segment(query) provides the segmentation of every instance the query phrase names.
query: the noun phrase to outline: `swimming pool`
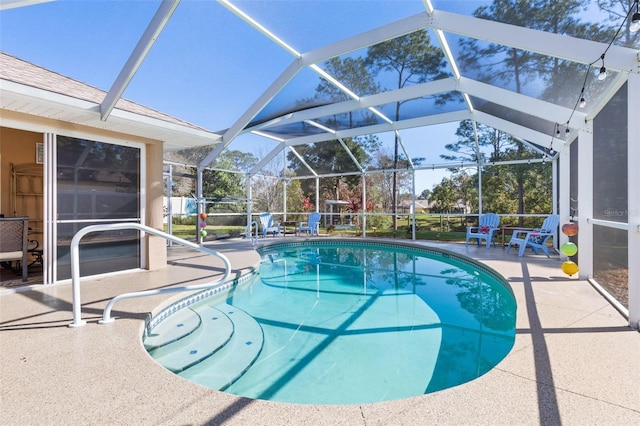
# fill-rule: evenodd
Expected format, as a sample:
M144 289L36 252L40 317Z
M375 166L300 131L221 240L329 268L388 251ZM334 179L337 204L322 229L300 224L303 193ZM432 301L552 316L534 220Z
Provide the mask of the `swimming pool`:
M434 392L468 382L486 373L504 358L512 348L515 335L516 303L508 283L485 265L442 250L407 244L325 239L290 243L277 243L258 249L262 259L258 275L240 283L225 285L208 297L201 295L179 302L183 309L169 308L170 314L146 334L145 345L155 359L176 374L208 387L251 398L306 404L355 404L393 400Z

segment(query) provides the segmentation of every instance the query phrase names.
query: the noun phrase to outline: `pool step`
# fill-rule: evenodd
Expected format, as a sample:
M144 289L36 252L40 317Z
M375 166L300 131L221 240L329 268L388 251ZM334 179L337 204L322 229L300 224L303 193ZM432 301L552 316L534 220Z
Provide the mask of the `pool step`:
M149 351L153 358L163 366L173 372L179 372L199 363L218 351L226 345L234 334L234 323L223 311L210 306L203 306L195 313L200 319L200 325L187 335L181 338Z
M263 330L253 317L238 308L228 305L215 305L233 321L234 327L234 334L225 347L201 362L179 373L179 375L213 389L223 390L238 380L255 361L261 352L264 342Z
M149 351L166 345L183 338L190 334L201 325L201 321L200 316L191 309L181 309L157 325L145 339L143 343L145 348Z

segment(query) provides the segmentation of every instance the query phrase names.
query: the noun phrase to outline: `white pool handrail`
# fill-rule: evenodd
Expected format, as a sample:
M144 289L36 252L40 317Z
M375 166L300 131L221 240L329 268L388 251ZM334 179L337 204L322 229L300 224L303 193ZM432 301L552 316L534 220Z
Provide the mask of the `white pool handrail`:
M111 230L136 229L158 236L182 245L219 258L225 263L225 272L219 280L191 286L174 287L126 293L114 297L106 306L102 318L99 323L103 324L115 321L111 316L111 309L116 302L123 299L134 298L173 292L204 290L227 281L231 272L231 265L227 257L218 252L141 224L128 222L124 223L103 224L87 226L76 233L72 239L70 248L73 300L73 322L68 325L73 328L82 326L87 323L81 319L80 275L79 266L79 241L87 234L93 232Z

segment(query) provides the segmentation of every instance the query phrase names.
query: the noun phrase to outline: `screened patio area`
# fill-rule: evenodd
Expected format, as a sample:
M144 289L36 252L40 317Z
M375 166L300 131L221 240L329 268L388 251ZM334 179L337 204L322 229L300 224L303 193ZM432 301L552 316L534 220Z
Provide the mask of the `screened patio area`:
M172 246L165 248L162 268L89 277L82 282L84 328L69 329L74 298L71 286L61 282L1 293L2 424L276 424L285 421L294 424L628 424L639 424L640 282L640 9L638 0L547 0L215 1L185 0L57 2L34 0L0 1L2 52L105 91L98 102L74 98L63 114L54 108L61 91L54 84L42 99L34 86L23 87L17 98L6 96L17 84L2 78L0 128L10 128L19 114L30 115L27 130L54 142L56 136L94 136L126 145L130 134L148 151L137 169L145 185L137 192L141 223L173 225L172 215L192 229L194 239L229 256L236 274L249 273L261 263L256 247L278 240L272 237L250 240L201 237L200 215L205 215L207 231L221 225L243 230L264 211L294 226L317 210L323 217L320 239L332 235L338 225L357 237L404 238L473 258L494 269L508 281L518 304L514 347L501 364L476 380L444 391L385 403L324 406L274 403L235 396L193 384L158 366L142 348L141 337L148 316L170 303L165 296L125 300L118 307L112 325L97 324L105 305L117 294L207 281L220 275L219 264ZM546 217L557 215L561 223L553 238L552 256L508 253L503 248L443 241L443 233L473 225L486 213L498 213L503 227L537 228ZM133 133L153 119L118 107L125 100L136 112L143 104L172 116L147 134ZM162 187L165 199L185 199L185 210L162 210ZM2 149L34 143L29 133L22 142L2 140ZM579 270L570 276L560 268L571 259ZM572 241L578 252L568 257L561 248ZM570 237L561 226L576 223L579 231ZM58 209L44 209L50 221L57 221ZM41 125L48 120L66 123L60 128ZM420 238L426 232L439 234L440 240ZM8 176L4 150L0 172Z
M170 195L193 196L197 201L197 215L207 209L205 199L228 198L239 200L240 223L248 225L256 212L269 211L290 222L322 208L325 201L347 201L350 219L364 237L374 229L405 227L415 238L416 199L428 200L428 212L469 222L489 211L503 216L514 227L535 227L546 215L559 215L561 223L576 222L580 231L572 240L578 247L579 276L607 287L607 282L624 283L626 296L618 296L633 328L640 322L640 264L634 262L640 250L640 195L638 169L640 130L639 4L637 0L589 1L510 1L286 2L218 1L94 2L90 4L15 0L1 3L3 51L37 63L41 57L50 69L96 86L111 88L92 114L99 115L100 122L80 121L98 129L124 117L116 105L124 97L166 111L212 131L205 142L199 135L190 142L165 141L165 162L194 166L195 186L179 188L171 184ZM62 38L50 21L54 13L86 37ZM570 239L559 232L554 244L559 248ZM119 27L119 43L105 41ZM414 209L412 214L401 211L407 203Z
M548 215L559 215L561 224L578 223L579 234L565 236L559 227L553 241L556 255L579 265L579 276L610 292L637 329L639 272L632 260L640 245L638 181L634 165L639 158L638 1L594 2L584 7L565 1L551 7L545 2L459 2L441 1L401 2L398 19L378 23L381 17L352 5L362 15L323 3L310 8L324 19L342 21L347 15L359 25L323 32L321 37L304 37L294 31L305 20L302 6L296 4L288 29L258 5L224 2L218 3L245 23L251 34L266 41L284 68L265 83L266 87L231 125L220 132L220 141L212 147L166 153L165 177L176 172L189 174L193 183L182 188L172 179L168 188L196 199L197 214L206 213L211 221L247 226L260 212L269 211L281 222L296 223L313 211L322 212L325 231L342 230L345 215L357 235L372 236L391 229L390 236L417 239L421 229L431 229L437 234L474 225L483 213L499 213L503 229L537 228ZM241 201L234 212L210 209L210 199L227 195ZM566 257L560 249L567 241L577 245L579 254ZM327 203L344 205L339 214L326 209ZM370 8L386 11L381 2ZM277 8L281 20L290 15Z

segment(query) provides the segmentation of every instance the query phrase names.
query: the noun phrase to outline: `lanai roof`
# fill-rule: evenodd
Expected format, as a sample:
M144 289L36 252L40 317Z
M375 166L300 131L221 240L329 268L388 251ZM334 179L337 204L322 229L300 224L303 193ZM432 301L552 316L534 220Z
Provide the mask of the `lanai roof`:
M299 145L365 135L400 135L407 157L443 149L425 133L416 136L411 130L469 119L510 134L534 147L542 156L557 151L591 120L625 82L629 73L639 73L639 32L630 32L631 18L638 5L634 0L577 2L537 1L426 0L422 1L217 1L116 2L101 21L94 15L101 7L81 2L16 1L3 1L0 16L4 24L21 13L37 21L55 7L70 11L68 25L83 29L87 24L76 19L90 20L95 32L110 34L98 50L77 57L85 67L98 73L109 67L108 91L94 90L90 99L100 107L91 111L95 123L119 120L118 114L136 103L121 100L122 95L198 124L179 123L197 132L192 145L218 143L218 147L200 163L206 165L225 147L241 150L248 137L264 151L254 173L284 150L293 150ZM337 76L331 61L345 62L365 59L369 49L381 43L425 30L432 47L442 54L442 66L424 79L407 80L399 89L394 72L380 70L369 87L358 87L358 80ZM117 40L110 26L115 23L124 27L138 27L138 39ZM605 66L608 77L601 82L596 75ZM198 112L189 117L187 105L196 104ZM52 41L52 49L65 47L63 41ZM9 45L12 54L23 57L18 47ZM180 149L184 145L167 143L167 150ZM79 72L71 76L81 80L90 74ZM318 85L326 82L329 89L319 93ZM200 133L202 127L217 130L208 134ZM507 2L515 14L504 13ZM545 11L549 19L534 16ZM234 56L223 56L231 48ZM109 43L120 43L117 50ZM403 105L396 116L398 102Z

